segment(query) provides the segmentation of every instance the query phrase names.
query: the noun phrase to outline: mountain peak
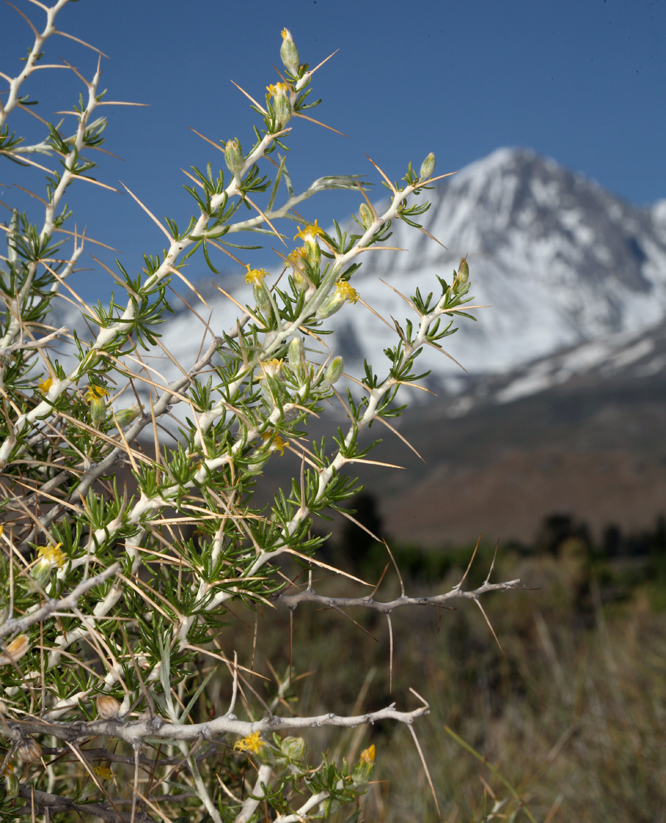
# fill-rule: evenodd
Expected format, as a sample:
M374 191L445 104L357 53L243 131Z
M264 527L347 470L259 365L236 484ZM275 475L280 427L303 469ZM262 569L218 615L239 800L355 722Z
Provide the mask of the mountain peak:
M365 300L368 288L376 298L375 309L394 314L398 309L376 284L379 276L404 293L434 281L434 273L448 278L461 257L468 256L475 302L492 306L483 311L478 324L461 323L461 330L451 341L452 354L475 373L501 371L604 334L641 330L666 316L666 204L650 210L632 206L588 178L564 168L524 147L500 148L439 184L430 194L431 206L423 225L446 249L404 224L394 222L392 244L410 250L410 254L367 256L358 281ZM359 340L381 339L382 348L389 344L382 332L357 329ZM450 373L450 368L428 357L422 358L440 374Z
M538 358L611 334L636 333L666 318L666 201L650 210L630 205L592 181L526 148L501 148L439 184L430 194L431 208L423 217L423 225L445 248L401 221L393 221L390 245L410 250L366 255L353 283L363 299L383 317L395 317L400 323L411 310L385 282L409 298L418 286L423 294L438 287L436 275L448 280L463 255L468 259L475 305L488 306L473 312L479 323L460 318L458 334L443 341L445 349L472 374L507 373ZM395 334L360 305L346 306L330 320L344 346L344 359L352 370L367 360L381 373L386 348L395 344ZM419 358L419 367L432 370L432 382L450 388L464 385L465 373L433 349L426 349ZM237 308L229 301L219 299L217 328L233 328ZM184 347L190 346L189 337L175 322L171 344L188 360ZM250 289L241 281L230 287L241 304L252 300ZM192 322L187 313L182 324ZM215 303L215 294L205 295Z

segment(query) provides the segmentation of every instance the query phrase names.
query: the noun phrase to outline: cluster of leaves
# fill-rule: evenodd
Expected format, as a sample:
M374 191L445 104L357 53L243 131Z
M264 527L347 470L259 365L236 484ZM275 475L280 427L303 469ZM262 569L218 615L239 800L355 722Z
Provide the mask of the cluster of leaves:
M71 214L63 199L66 187L81 180L96 184L87 152L102 145L105 120L91 118L102 101L99 66L73 112L78 125L72 137L50 122L43 142L30 146L9 133L5 120L27 101L11 94L0 116L0 155L28 166L35 151L58 160L61 169L47 174L42 227L15 210L5 228L8 250L0 276L3 310L0 333L0 471L2 622L0 626L0 731L6 744L2 760L4 813L14 817L41 808L73 815L87 813L110 820L124 819L117 806L131 798L133 820L151 820L187 807L187 820L251 820L262 802L274 808L282 821L328 816L337 805L355 801L372 774L373 750L351 767L326 761L306 767L304 739L275 735L271 745L261 737L243 667L229 657L215 638L239 601L254 609L273 601L286 585L276 558L287 554L309 569L324 538L312 534L312 518L342 507L358 487L342 467L367 456L358 434L376 419L396 417L404 410L393 403L401 385L420 379L414 368L420 351L453 333L453 317L469 299L468 264L463 260L450 285L441 279L439 292L410 298L418 320L395 325L398 343L386 352L389 368L382 378L366 363L361 399L348 390L344 401L335 388L345 368L340 357L326 359L318 346L330 316L359 298L351 284L361 251L388 240L393 219L413 224L428 207L407 202L433 180L434 156L427 157L418 176L410 167L402 186L388 183L391 204L379 213L355 177L323 177L296 195L286 165L287 123L315 104L306 102L314 70L300 63L292 36L285 29L281 53L287 76L269 90L251 151L244 153L237 138L219 143L228 172L194 169L187 188L197 208L184 231L167 218L168 247L134 275L118 265L123 297L84 311L90 338L48 325L52 305L82 254L85 238L62 228ZM235 327L212 339L195 364L179 364L180 374L170 383L143 365L142 352L168 353L157 330L171 311L166 292L171 277L197 252L215 273L214 252L253 248L230 242L233 233L274 234L277 220L301 221L294 207L321 190L355 188L363 199L356 221L361 232L328 234L315 223L298 230L299 245L286 257L281 286L267 287L265 271L246 267L255 300L243 308ZM300 456L302 468L288 494L279 491L267 511L253 505L254 490L266 463L289 448ZM347 409L349 425L330 440L306 445L307 420L336 395ZM177 446L159 445L158 428L179 407ZM39 34L15 87L30 77L46 37ZM132 471L134 491L120 490L114 474L124 464ZM263 705L274 728L288 728L271 713L287 694L283 683L273 705ZM230 709L223 715L212 694L233 687ZM154 434L156 449L149 454L136 439L147 426ZM70 353L62 363L49 350L53 341L70 342ZM251 754L259 777L251 792L243 763ZM278 151L274 180L260 170L259 163ZM224 734L244 735L235 753L219 743ZM131 787L123 801L110 796L110 781ZM92 756L89 741L104 734L109 745ZM239 692L248 719L240 722L233 713ZM48 33L65 0L48 9ZM270 189L269 202L261 209L252 199ZM124 408L121 396L133 392L137 403ZM138 790L138 772L150 775ZM242 205L252 216L237 219ZM62 248L73 233L72 252ZM67 745L47 748L46 739Z

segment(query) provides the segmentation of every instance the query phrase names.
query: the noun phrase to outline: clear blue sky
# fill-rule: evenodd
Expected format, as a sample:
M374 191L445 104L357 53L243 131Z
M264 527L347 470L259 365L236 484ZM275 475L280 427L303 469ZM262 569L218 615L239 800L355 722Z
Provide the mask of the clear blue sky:
M283 2L200 0L81 0L66 7L59 19L59 27L105 51L103 86L109 88L109 98L150 103L150 108L108 108L107 149L123 157L124 163L101 154L98 179L115 186L120 178L161 218L167 215L186 225L190 207L179 168L223 162L223 156L190 132L189 125L216 141L238 136L245 147L252 142L251 124L260 122L230 79L262 101L265 86L278 78L270 64L279 65L280 29L291 29L303 60L313 66L337 48L341 51L315 75L313 97L323 97L322 106L309 113L349 135L349 140L300 120L290 138L290 171L297 187L323 174L371 172L362 152L366 151L394 178L401 177L410 159L418 166L429 150L436 152L439 172L455 170L503 145L524 145L590 177L632 202L644 204L666 196L666 0L423 0L411 3L395 0L287 0ZM133 270L141 265L141 253L161 250L164 238L129 198L81 184L70 198L78 225L87 225L90 235L121 250L123 263ZM0 71L13 75L33 38L27 24L6 4L0 8ZM56 88L60 97L50 108L71 106L79 90L73 77L44 70L24 87L41 101ZM57 36L46 45L50 63L62 55L89 76L94 66L93 53ZM326 224L334 217L344 218L357 204L357 196L327 193L308 214ZM80 275L77 282L88 298L107 295L108 275ZM13 0L42 29L44 14L26 0ZM20 182L14 165L0 163L0 184ZM19 200L6 188L0 190L0 199L35 209L35 201ZM264 266L276 259L270 252L247 260ZM29 118L19 112L10 126L21 132ZM189 269L193 278L210 276L201 262ZM114 255L105 252L103 259L110 265ZM37 176L30 183L39 194Z

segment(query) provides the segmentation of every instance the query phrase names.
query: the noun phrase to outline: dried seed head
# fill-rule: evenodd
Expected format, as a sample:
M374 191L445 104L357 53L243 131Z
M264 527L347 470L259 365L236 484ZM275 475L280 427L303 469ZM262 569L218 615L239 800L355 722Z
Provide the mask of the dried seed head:
M3 654L0 654L0 666L9 664L17 661L25 655L29 651L30 643L28 636L23 634L15 638L9 645L5 647Z
M42 753L41 747L32 738L28 737L21 741L16 750L19 757L26 763L35 763L41 761Z
M96 700L98 716L101 719L110 719L118 716L120 708L120 704L116 699L109 695L103 694L98 694Z

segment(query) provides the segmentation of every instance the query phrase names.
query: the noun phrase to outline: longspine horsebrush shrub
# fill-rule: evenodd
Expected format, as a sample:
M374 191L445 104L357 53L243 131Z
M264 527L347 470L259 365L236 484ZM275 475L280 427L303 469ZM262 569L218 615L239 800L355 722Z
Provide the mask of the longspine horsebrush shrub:
M104 143L99 59L90 81L64 61L86 88L75 107L72 134L45 120L43 141L31 145L8 128L15 111L35 108L24 87L42 60L44 45L57 31L55 19L68 0L60 0L45 10L47 19L17 76L3 75L10 87L0 102L0 155L19 172L30 166L47 171L43 215L36 223L15 208L3 228L7 246L0 275L3 310L0 340L1 597L0 651L1 819L40 814L47 819L125 821L245 821L271 819L285 823L324 818L349 802L360 812L359 801L373 775L375 751L371 745L356 762L309 761L301 731L327 725L346 728L388 719L411 726L429 706L400 711L393 704L356 717L330 711L314 718L278 714L291 684L278 678L274 701L266 703L249 680L249 667L218 642L219 628L234 619L233 605L295 609L301 601L342 609L357 606L389 616L396 608L478 598L486 592L517 587L518 581L454 589L432 597L401 597L386 603L373 597L337 598L315 592L311 572L324 539L311 531L312 517L343 508L359 487L344 467L366 459L373 445L361 445L358 435L374 421L387 422L405 410L395 402L401 386L417 381L416 359L425 345L440 349L458 317L469 317L469 268L463 259L450 284L440 277L433 293L406 298L413 316L400 325L381 374L368 364L357 382L364 394L338 391L345 366L341 357L327 358L320 343L330 316L359 299L352 282L364 251L387 244L393 220L401 220L416 228L429 203L413 199L436 182L434 154L394 184L378 167L389 198L373 205L367 185L355 176L323 176L297 194L287 169L287 141L293 126L308 117L313 70L301 62L290 32L282 31L283 76L252 109L260 116L250 151L236 137L214 144L224 155L224 169L193 169L186 189L196 202L187 228L166 218L167 247L132 275L119 264L115 277L125 295L82 311L92 337L49 325L49 314L79 264L87 240L82 232L63 228L72 215L63 198L69 185L98 185L89 154ZM213 259L222 251L243 267L254 296L230 329L207 322L206 341L193 363L182 363L170 383L145 362L149 355L169 356L158 330L170 318L166 287L194 254L217 275ZM353 230L330 232L297 216L298 205L324 190L358 191L360 206ZM235 256L248 249L232 239L241 231L291 244L292 231L277 230L286 220L297 224L295 246L284 254L283 276L269 288L266 273ZM268 461L287 448L299 456L302 469L287 492L278 491L268 511L253 507L253 493ZM306 441L307 419L333 400L345 407L349 424L328 440ZM287 554L309 572L309 584L290 595L277 562ZM181 438L174 448L160 442L158 429L170 418L177 420ZM123 464L135 478L135 493L120 490L112 475ZM138 437L147 428L158 444L152 457L139 446ZM211 695L212 684L229 694L226 712ZM70 345L67 357L55 357L54 345Z

